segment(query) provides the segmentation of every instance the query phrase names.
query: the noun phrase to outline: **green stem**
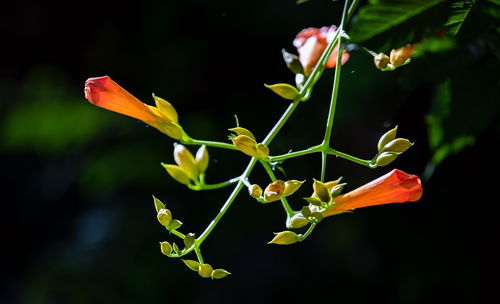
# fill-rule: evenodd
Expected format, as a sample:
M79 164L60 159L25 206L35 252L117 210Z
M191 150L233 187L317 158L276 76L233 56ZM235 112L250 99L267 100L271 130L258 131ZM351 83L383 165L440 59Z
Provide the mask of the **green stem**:
M204 264L204 262L201 252L200 248L195 246L194 249L195 252L199 263L202 264Z
M366 166L371 168L370 164L371 162L370 160L366 160L359 158L353 156L339 151L335 150L331 148L328 148L327 153L333 155L337 156L356 163Z
M312 223L309 227L307 231L301 236L300 241L301 242L305 240L313 231L316 225L315 223Z
M192 190L196 191L205 190L210 190L219 189L237 183L240 179L240 177L236 177L227 181L219 183L213 184L205 184L204 182L196 185L188 185L188 187Z
M325 176L327 161L327 155L328 155L325 151L321 151L321 172L320 181L323 182L325 181Z
M203 145L225 149L233 150L237 150L232 144L221 142L213 141L199 140L191 138L187 138L189 139L185 139L181 140L181 143L188 145Z
M169 230L169 232L173 234L182 239L186 239L184 238L187 236L182 233L176 230Z
M274 156L269 156L268 158L270 162L280 161L309 154L320 152L322 148L321 145L317 145L304 150L292 152L285 154Z
M291 217L295 215L295 211L291 208L285 196L281 198L282 205L288 217ZM269 176L273 182L277 180L277 179L269 164L262 160L260 162Z

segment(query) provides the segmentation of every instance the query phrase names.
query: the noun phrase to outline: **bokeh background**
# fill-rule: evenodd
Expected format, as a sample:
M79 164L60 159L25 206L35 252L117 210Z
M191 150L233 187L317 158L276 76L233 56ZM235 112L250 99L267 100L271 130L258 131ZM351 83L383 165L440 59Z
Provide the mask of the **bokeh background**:
M339 303L481 303L494 293L498 280L498 222L499 118L499 59L498 36L479 6L473 9L458 36L450 39L451 46L417 58L409 65L388 74L376 70L368 54L354 51L344 69L333 137L334 148L367 159L375 153L377 140L387 129L399 124L399 135L415 141L416 145L388 167L372 170L332 157L327 172L328 180L343 176L350 190L395 168L425 177L423 199L416 203L368 208L324 220L304 243L284 247L267 245L274 232L284 230L284 214L279 204L261 205L242 194L203 246L205 261L234 273L224 280L203 280L177 260L171 260L160 253L158 241L173 240L156 221L151 195L159 197L184 224L183 231L200 233L220 208L230 189L195 194L169 177L159 162L173 163L172 140L140 122L93 106L84 99L83 84L88 77L108 75L138 97L151 105L153 92L175 104L182 126L194 138L226 141L227 129L235 126L234 116L262 139L288 105L264 87L263 83L293 82L293 76L282 62L281 48L295 52L291 43L296 33L306 27L338 23L342 3L316 0L299 6L293 1L145 1L121 4L80 2L20 1L6 5L0 12L2 37L0 79L0 160L2 199L2 246L0 303L272 303L277 299L290 303L314 302ZM333 74L328 70L316 87L312 100L302 105L270 147L273 155L317 144L322 136ZM211 157L207 180L215 183L239 175L248 160L239 153L209 149ZM291 179L319 178L320 161L317 155L287 161L284 165ZM304 202L298 198L309 194L309 184L291 202L298 209ZM262 170L255 170L254 181L266 184Z

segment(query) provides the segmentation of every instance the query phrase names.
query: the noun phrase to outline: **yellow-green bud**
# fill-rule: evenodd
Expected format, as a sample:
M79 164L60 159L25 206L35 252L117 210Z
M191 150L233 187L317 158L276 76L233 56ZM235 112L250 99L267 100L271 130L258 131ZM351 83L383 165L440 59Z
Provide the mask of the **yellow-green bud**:
M198 273L201 277L206 278L210 278L213 271L213 269L211 265L209 264L200 264L199 266Z
M187 266L192 270L198 272L200 265L198 261L192 260L186 260L182 259L182 260L185 264Z
M390 61L390 57L383 53L379 53L378 55L374 56L374 63L377 68L378 69L382 69L386 68Z
M285 185L284 181L280 180L277 180L272 183L268 185L264 191L264 199L269 202L272 202L280 199L283 195L285 189Z
M233 144L237 149L246 154L253 157L259 157L256 146L257 144L255 140L246 135L239 135L231 139L233 143Z
M377 147L379 152L383 149L386 144L395 139L398 127L397 126L392 129L388 131L383 135L379 139Z
M169 242L168 242L165 241L160 243L160 246L162 254L167 255L167 256L171 254L173 250L173 249Z
M175 161L179 166L179 167L183 169L190 179L194 180L198 179L198 167L196 162L191 152L181 144L175 144L174 151L174 157Z
M154 196L153 197L155 207L157 214L161 209L165 209L166 208L164 204L158 199Z
M220 279L226 277L226 276L231 274L231 273L223 269L216 269L212 271L211 276L212 279Z
M347 183L341 183L343 184L339 184L333 187L331 191L331 196L334 198L340 194L346 184Z
M394 152L382 152L376 159L376 165L379 166L385 166L389 164L395 160L400 153Z
M287 226L290 228L301 228L307 225L309 222L304 216L303 214L299 213L289 219L288 224Z
M326 185L323 183L317 180L314 180L313 186L314 192L321 201L327 203L329 202L331 197L330 194L330 193Z
M188 248L192 246L195 242L195 234L193 233L188 233L184 239L183 241L186 248Z
M293 244L299 241L299 236L295 233L291 231L281 231L283 232L275 233L275 237L267 244L273 244L286 245Z
M248 188L249 194L254 198L259 198L261 197L263 192L260 186L256 184L254 184L250 187Z
M180 167L175 165L167 164L163 164L162 162L162 165L167 171L170 176L178 182L182 184L188 185L190 181L190 179L186 172Z
M172 221L172 215L169 209L160 209L157 214L157 218L161 225L165 227L169 226Z
M291 180L289 180L285 182L285 188L283 194L283 196L287 196L291 195L298 190L305 181Z
M256 141L255 137L248 129L240 127L234 127L236 128L232 128L228 130L231 131L235 133L239 136L240 135L245 135L249 137L255 141Z
M297 95L298 95L299 91L293 86L289 84L285 83L280 83L276 84L270 85L265 84L265 87L268 88L281 97L288 100L294 100Z
M209 155L207 149L205 145L202 145L197 151L195 160L196 160L197 167L200 173L204 173L206 170L209 164Z
M384 146L382 150L384 152L393 152L402 153L409 149L413 144L407 139L403 138L398 138L391 141Z
M183 223L180 221L176 219L172 221L168 228L170 230L175 230L181 227Z
M155 101L156 107L162 114L175 123L178 123L178 115L173 105L164 99L153 94L153 97Z
M262 158L267 158L269 155L269 148L265 145L261 143L258 143L256 146L257 153L257 157Z

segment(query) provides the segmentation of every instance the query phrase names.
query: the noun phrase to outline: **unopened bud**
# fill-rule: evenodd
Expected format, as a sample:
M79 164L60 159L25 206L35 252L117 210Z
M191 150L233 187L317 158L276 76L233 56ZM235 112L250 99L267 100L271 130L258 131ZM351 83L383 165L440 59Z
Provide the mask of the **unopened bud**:
M233 143L233 144L237 149L246 154L253 157L259 157L259 155L256 146L257 144L255 140L246 135L239 135L231 139Z
M189 150L180 144L175 144L174 151L174 158L179 167L183 169L188 176L193 180L197 180L199 172L197 164L193 156Z
M307 225L309 222L304 216L303 214L299 213L297 213L297 214L290 218L288 222L288 227L293 228L301 228Z
M200 173L204 173L206 170L208 166L209 162L209 155L207 149L205 145L202 145L197 151L195 160L197 165L197 167Z
M153 197L155 207L157 214L161 209L165 209L166 208L164 204L158 199L154 196Z
M220 279L226 277L226 276L231 274L231 273L223 269L216 269L212 271L211 276L212 279Z
M398 127L397 126L392 129L388 131L380 137L377 147L379 152L383 149L386 144L395 139Z
M259 198L261 197L263 192L260 186L256 184L254 184L250 187L248 188L249 194L254 198Z
M258 143L256 146L257 153L257 157L262 158L267 158L269 155L269 148L265 145L261 143Z
M256 141L255 137L248 129L240 127L234 127L236 128L232 128L228 130L231 131L237 134L237 136L241 135L245 135L249 137L255 141Z
M163 164L162 162L162 165L167 171L170 176L178 182L182 184L188 185L190 181L190 177L187 174L181 167L175 165L167 164Z
M299 93L299 91L293 86L289 84L283 83L279 83L277 84L269 85L265 84L265 87L268 88L281 97L288 100L294 100L295 98Z
M331 191L331 195L333 198L337 197L341 193L343 189L346 184L347 183L341 183L343 184L339 184L333 187Z
M379 166L385 166L389 164L395 160L398 156L401 153L393 152L382 152L376 159L376 165Z
M298 190L305 181L291 180L289 180L285 182L285 188L283 194L283 196L287 196L291 195Z
M173 220L169 226L170 227L166 227L170 230L175 230L181 227L183 223L180 221L176 219L174 220Z
M213 269L211 265L209 264L200 264L199 266L198 273L201 277L206 278L210 278L213 271Z
M172 215L169 209L160 209L157 214L157 218L161 225L165 227L169 226L172 221Z
M198 272L200 265L198 261L192 260L186 260L182 259L182 260L185 264L187 266L192 270Z
M160 246L162 254L167 255L167 256L171 254L173 250L173 249L169 242L168 242L165 241L160 243Z
M293 244L299 241L299 236L295 233L291 231L281 231L283 232L275 233L275 237L267 244L273 244L286 245Z
M402 153L409 149L413 144L407 139L403 138L398 138L391 141L387 144L386 144L382 150L382 151L387 152L393 152Z
M390 61L390 57L383 53L379 53L378 55L374 56L374 63L377 69L385 69Z
M405 63L412 53L414 48L411 44L407 44L407 45L398 49L395 49L391 50L390 55L390 62L394 67L398 67Z
M329 202L331 197L327 187L324 183L317 180L314 180L313 186L314 192L321 201L327 203Z
M285 185L284 181L280 180L277 180L272 183L268 185L264 191L264 199L269 202L272 202L280 199L283 195L285 189Z
M188 233L184 239L183 241L186 248L188 248L192 246L195 242L195 234L193 233Z

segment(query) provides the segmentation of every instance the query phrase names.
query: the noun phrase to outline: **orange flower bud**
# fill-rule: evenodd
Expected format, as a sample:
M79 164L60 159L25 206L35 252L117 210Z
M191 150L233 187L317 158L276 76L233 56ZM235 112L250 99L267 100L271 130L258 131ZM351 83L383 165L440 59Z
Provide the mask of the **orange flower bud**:
M352 191L334 198L335 203L332 207L323 213L325 217L342 213L351 210L359 208L385 204L411 202L419 200L422 195L422 187L421 182L418 176L409 174L397 169L395 169L390 172Z
M407 44L407 45L398 49L395 49L391 50L390 55L390 63L395 67L397 67L405 63L412 53L414 49L413 45L409 44Z
M266 201L271 202L278 200L282 197L285 190L285 182L281 180L276 180L276 181L268 185L264 191L264 197Z
M182 134L182 128L177 122L177 114L171 104L160 98L154 97L158 107L149 106L143 103L138 99L124 89L107 76L91 78L86 81L84 91L86 99L91 103L97 106L125 115L141 120L171 137L175 139L181 138Z
M298 33L293 42L294 46L297 48L299 55L299 59L303 67L305 75L309 75L313 70L322 54L334 37L337 30L336 26L333 25L329 27L315 28L311 27L307 28ZM331 68L335 67L337 62L338 45L332 52L326 65L327 68ZM348 61L349 57L349 52L344 51L342 55L342 65Z

